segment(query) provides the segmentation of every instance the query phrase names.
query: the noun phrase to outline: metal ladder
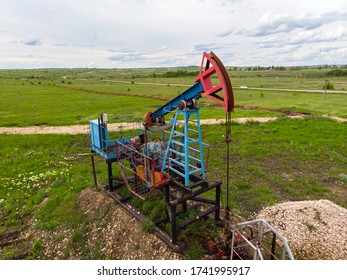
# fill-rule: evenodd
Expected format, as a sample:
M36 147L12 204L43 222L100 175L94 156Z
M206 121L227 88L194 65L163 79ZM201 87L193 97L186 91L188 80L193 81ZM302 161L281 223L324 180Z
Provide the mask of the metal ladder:
M162 168L162 172L168 171L176 174L183 178L185 187L190 186L190 176L193 175L200 176L203 180L205 177L205 172L202 137L201 139L199 108L193 109L177 110L175 115L174 120L165 154ZM178 117L183 116L183 121ZM192 128L192 124L195 124L194 129Z

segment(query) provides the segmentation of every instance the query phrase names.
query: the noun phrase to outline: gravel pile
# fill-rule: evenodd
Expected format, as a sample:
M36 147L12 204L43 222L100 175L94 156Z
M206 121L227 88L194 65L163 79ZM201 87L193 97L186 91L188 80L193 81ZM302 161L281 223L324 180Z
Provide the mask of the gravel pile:
M259 213L258 218L262 218L274 225L284 222L285 228L279 230L288 240L291 249L295 259L318 260L347 260L347 209L341 207L327 200L320 200L316 201L288 202L272 206L264 209Z
M100 244L102 253L114 259L129 260L169 260L182 259L181 255L175 253L170 249L158 238L153 234L149 233L142 228L141 223L125 211L122 207L118 205L108 196L103 192L98 192L88 188L80 192L79 201L80 206L89 219L89 227L87 235L87 245L91 247L96 244Z

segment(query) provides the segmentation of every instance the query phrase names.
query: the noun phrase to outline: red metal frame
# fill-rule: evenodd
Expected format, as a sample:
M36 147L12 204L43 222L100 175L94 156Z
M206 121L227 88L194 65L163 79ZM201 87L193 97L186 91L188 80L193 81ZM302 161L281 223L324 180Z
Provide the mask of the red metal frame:
M155 170L154 166L155 166L153 159L131 147L123 144L116 140L116 161L122 177L129 191L141 199L144 200L151 196L159 191L159 189L171 180L163 174L164 178L157 182L155 180ZM146 172L143 174L138 172L123 162L128 162L132 163L136 165L142 164ZM134 174L139 182L129 182L129 177L130 175L134 176ZM146 186L147 190L144 192L143 184Z
M224 66L217 56L212 52L208 53L204 52L201 63L199 75L196 77L196 81L200 81L203 87L204 91L203 95L207 97L221 105L224 109L225 113L233 111L234 107L234 100L232 86L227 72ZM218 76L219 84L213 85L211 78L215 74Z

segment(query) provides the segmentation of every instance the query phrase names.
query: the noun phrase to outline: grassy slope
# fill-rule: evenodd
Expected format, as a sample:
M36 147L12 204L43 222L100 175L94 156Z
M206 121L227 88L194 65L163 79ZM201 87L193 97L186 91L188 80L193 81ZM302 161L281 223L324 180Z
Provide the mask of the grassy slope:
M301 120L282 120L266 123L249 123L245 125L237 125L233 127L231 164L231 193L233 206L245 215L256 212L265 205L287 200L301 200L327 198L347 208L346 193L347 195L346 181L344 177L347 172L347 123L339 123L323 118L310 118ZM225 169L225 144L217 138L224 133L224 126L209 126L206 141L212 145L211 160L209 174L210 178L226 180Z
M291 92L251 90L243 90L238 92L237 98L238 104L246 105L250 106L254 105L263 107L296 112L302 112L312 114L317 114L321 115L325 114L334 116L347 117L347 94L328 94L324 100L322 93L313 93Z
M1 208L5 217L5 226L22 226L22 219L31 214L46 196L62 202L65 195L71 195L91 184L91 171L84 157L79 157L77 153L88 151L88 144L86 136L50 135L41 136L37 135L29 135L25 136L13 135L0 135L1 143L0 154L1 158L0 167L0 186Z
M51 70L4 70L0 71L0 97L2 104L0 111L0 126L60 125L86 124L88 120L96 118L99 114L104 112L110 115L119 115L134 114L136 120L141 120L144 114L161 106L166 101L155 99L137 97L139 96L151 97L156 96L168 99L173 98L185 90L188 86L175 86L174 84L192 85L195 77L156 78L150 77L154 72L163 74L168 69L93 70L79 69L74 70L60 69ZM276 110L288 109L292 111L334 115L343 117L347 117L347 94L328 94L324 101L322 93L273 92L258 90L240 90L239 85L246 85L256 87L287 88L307 88L320 90L324 81L324 70L309 70L301 72L291 71L265 71L231 71L236 105L259 106ZM214 105L207 99L201 99L201 118L224 118L223 110L218 107L206 106L206 102ZM282 114L261 109L255 110L246 110L236 109L233 117L274 116L281 116ZM347 82L344 77L334 78L329 77L336 85L335 89L342 89L347 88ZM109 79L126 81L128 84L105 81ZM138 82L160 83L164 85L143 85ZM83 91L88 90L111 93L109 94L100 94ZM75 89L63 88L61 86L73 87ZM132 99L131 95L137 96ZM130 96L120 96L126 94Z
M0 230L0 240L6 241L8 236L19 236L29 228L36 229L48 230L47 237L51 236L49 232L58 228L76 230L83 228L86 221L84 216L77 207L77 194L83 189L92 184L92 175L88 157L78 156L79 153L88 151L88 140L86 136L50 135L41 136L37 135L20 136L16 135L0 135ZM25 258L38 258L44 242L41 238L36 237L25 239L21 237L15 243L0 248L0 259Z
M144 114L149 111L152 111L164 104L166 101L149 98L143 98L136 96L132 97L131 94L142 95L147 95L142 92L146 86L141 86L142 90L136 89L129 92L118 85L113 85L114 90L108 94L100 94L67 88L58 87L48 84L29 84L31 83L15 80L6 80L1 82L0 87L0 96L3 105L0 109L0 126L24 126L47 125L66 125L87 124L89 120L97 118L99 114L105 112L111 116L126 115L134 115L136 121L141 121ZM201 118L224 118L223 110L219 107L209 107L202 104L201 113ZM281 116L283 114L261 110L249 111L236 109L235 113L236 117L261 116ZM125 96L119 95L119 93L125 93L131 96ZM105 88L99 88L99 91L105 91Z
M232 132L231 181L231 204L233 211L248 218L264 206L287 200L300 200L325 198L347 208L346 194L347 158L347 125L322 118L299 120L282 120L266 123L249 123L245 125L234 125ZM25 228L32 219L37 219L37 227L48 231L67 228L82 232L86 230L86 221L84 215L79 212L76 202L76 194L82 189L93 184L89 157L78 155L89 151L89 136L48 135L44 136L36 135L0 135L0 159L0 235L6 232L16 232ZM222 137L226 130L223 124L213 126L203 126L204 141L211 144L211 155L208 180L221 179L226 182L225 161L225 144ZM30 244L25 243L13 248L8 246L0 254L0 258L13 258L21 249L29 253L29 258L33 253ZM106 184L106 167L103 160L97 157L98 165L98 176L100 183ZM147 208L148 216L154 219L158 217L158 207L145 203L142 207ZM222 197L225 206L225 190ZM154 198L153 202L156 206L159 202Z
M11 81L2 82L0 86L0 96L2 101L0 123L1 126L19 126L42 125L62 125L85 124L90 120L97 118L98 114L106 111L112 115L116 115L120 110L123 114L133 114L138 118L142 117L141 111L145 112L154 107L158 107L161 103L153 99L145 99L111 95L105 94L96 94L78 91L71 89L57 87L50 85L46 85L28 84L27 82L11 80ZM140 111L134 112L133 107L140 107Z
M248 217L265 205L269 205L286 200L295 200L327 198L342 206L347 208L347 170L346 123L339 123L320 118L301 120L284 120L261 124L251 122L245 125L234 125L233 129L231 181L231 205L234 211ZM67 228L78 234L87 230L86 218L77 207L76 195L84 188L93 184L89 157L77 155L89 151L89 136L45 135L0 135L0 235L21 232L35 219L37 227L47 231L48 238L50 231ZM0 96L2 101L0 126L23 126L39 124L62 125L85 123L102 112L116 115L132 113L136 107L137 118L140 119L143 113L163 103L159 100L142 99L116 96L117 90L133 94L147 94L148 87L134 84L125 84L123 89L119 84L100 82L107 74L109 78L122 78L131 82L133 73L148 75L148 70L129 70L118 72L107 70L96 71L97 76L89 70L45 70L32 71L1 71ZM321 94L274 93L257 91L243 91L235 89L236 104L256 105L278 109L296 106L293 110L332 114L346 116L345 95L333 94L323 101ZM209 180L222 179L225 183L225 144L222 137L226 130L223 124L213 126L203 126L204 142L210 143L212 148L208 176ZM35 239L3 247L0 252L0 259L13 258L22 254L30 258L44 257L40 249L45 240ZM265 86L275 80L272 73L260 72L241 73L233 80L237 86L247 80L246 85L259 87L259 78L264 78L261 82ZM54 83L103 91L114 90L114 94L107 95L93 94L78 90L55 87ZM200 111L204 118L224 117L220 107L206 107ZM161 86L151 88L156 94L175 95L182 87ZM234 117L254 115L270 115L275 113L260 110L256 111L236 110ZM106 184L106 169L102 159L97 159L100 163L98 173L101 184ZM160 214L154 212L159 207L152 207L154 211L149 210L148 216L155 217ZM190 78L179 78L179 83L189 84ZM307 82L300 81L297 87L304 87ZM288 82L282 82L281 87L288 88ZM77 80L77 78L89 78L93 81ZM66 236L73 242L76 235ZM23 77L28 80L13 79L15 76ZM70 249L65 252L67 258L71 255ZM151 209L150 205L143 204L144 208ZM178 80L164 79L167 83ZM147 82L149 78L136 78ZM131 77L125 79L120 73ZM65 75L69 75L68 79L61 79ZM294 78L290 74L286 81ZM222 197L225 205L225 191ZM193 229L194 235L199 230ZM339 86L344 87L343 80ZM191 227L186 234L190 234ZM101 251L97 255L102 256Z

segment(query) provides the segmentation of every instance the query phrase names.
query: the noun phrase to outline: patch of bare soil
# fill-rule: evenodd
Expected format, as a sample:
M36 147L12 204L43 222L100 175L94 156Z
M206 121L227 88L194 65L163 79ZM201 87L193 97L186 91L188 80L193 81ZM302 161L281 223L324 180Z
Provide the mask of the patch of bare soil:
M0 236L0 248L4 248L5 247L13 244L18 238L20 234L19 232L15 232L5 231Z
M141 223L126 212L122 207L118 205L105 193L87 188L80 193L78 197L78 205L87 217L86 229L80 231L84 235L78 238L84 243L82 248L73 243L75 230L71 228L60 228L53 231L42 230L37 228L37 222L34 218L30 223L30 226L19 233L4 233L1 236L0 249L5 246L21 243L31 245L26 247L25 255L16 252L14 259L22 259L29 255L33 242L39 240L42 245L40 251L43 258L53 260L95 258L96 255L108 259L135 260L175 260L184 258L181 255L174 252L163 243L159 238L143 229ZM98 254L89 254L94 250L99 250ZM85 249L90 253L85 255ZM40 259L40 255L35 257Z
M37 220L33 219L29 222L30 226L28 227L20 233L20 239L24 243L29 244L27 255L29 255L35 241L36 242L40 242L40 247L41 252L45 259L55 260L68 259L79 259L75 255L67 253L67 249L71 241L71 237L73 233L73 229L60 229L53 231L42 230L37 228ZM34 258L38 259L42 259L39 255ZM21 257L17 259L22 259ZM22 257L25 258L26 256Z
M0 259L6 258L5 259L9 258L13 260L17 260L24 259L30 254L30 248L25 241L27 241L22 239L21 234L19 231L12 232L10 231L4 231L4 232L0 234ZM10 252L6 253L7 249L7 248L11 248L11 254Z
M0 133L9 134L67 134L71 135L84 134L89 134L89 125L72 125L70 126L44 126L22 127L0 127ZM120 129L125 130L128 126L130 130L129 123L113 123L108 125L109 131L119 131ZM140 123L136 125L141 125ZM133 127L131 125L131 130Z
M240 118L232 119L233 122L238 122L236 123L244 124L248 122L254 121L255 122L260 122L260 123L273 121L279 119L279 117L248 117L246 118ZM214 124L221 124L225 122L225 120L223 119L206 119L200 121L201 124L205 124L209 125ZM288 116L285 118L296 119L301 119L305 117L302 115L291 115L293 116Z
M16 231L12 231L8 229L2 231L1 228L4 224L6 219L6 217L2 212L0 208L0 259L23 259L27 257L30 253L30 249L27 244L25 238L24 240L22 236L21 231L17 230ZM7 249L10 248L10 250Z
M0 134L68 134L72 135L81 134L89 134L89 125L73 125L71 126L44 126L22 127L0 127ZM231 121L243 124L251 121L260 122L267 122L276 120L284 117L251 117L247 118L236 118ZM134 128L134 126L138 127L142 125L142 123L112 123L108 125L108 130L111 131L128 130ZM207 119L199 121L201 124L205 124L209 125L214 124L220 124L225 122L225 119ZM296 119L300 119L308 116L297 113L295 114L290 114L284 118ZM330 116L322 116L328 118L329 118L338 122L347 122L347 119L338 117Z
M264 209L259 213L258 217L263 218L274 224L284 223L285 228L279 230L283 236L287 238L293 254L296 259L319 260L347 260L347 209L341 207L327 200L320 200L316 201L287 202L269 207Z
M285 114L289 116L297 116L310 115L309 113L305 112L295 112L288 110L279 109L275 109L259 106L245 105L241 105L237 104L239 105L235 105L235 108L238 108L248 110L260 110L273 112L277 112Z
M148 260L165 259L163 260L182 259L181 255L175 253L170 249L159 239L155 235L145 231L140 223L120 206L116 204L111 198L104 193L95 191L89 188L81 192L78 200L81 208L87 216L89 221L87 237L87 245L91 246L97 242L101 243L101 251L108 256L118 259L127 260Z

